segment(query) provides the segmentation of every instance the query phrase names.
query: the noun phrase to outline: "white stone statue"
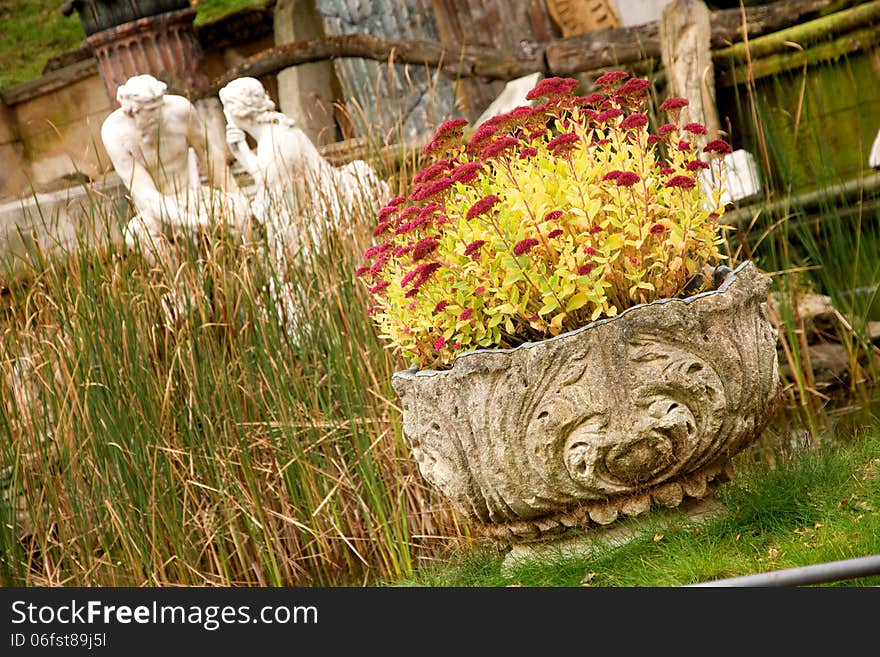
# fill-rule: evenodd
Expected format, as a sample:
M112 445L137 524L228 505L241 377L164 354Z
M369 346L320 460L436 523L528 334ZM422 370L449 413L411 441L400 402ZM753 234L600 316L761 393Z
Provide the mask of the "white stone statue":
M872 168L880 168L880 131L878 131L871 148L869 156L869 166Z
M283 257L285 247L300 251L321 243L323 230L344 228L346 220L370 208L376 210L390 198L388 183L379 178L370 164L358 159L337 168L326 160L292 118L275 110L275 104L259 81L251 76L232 80L218 92L227 122L227 142L234 157L253 178L256 190L252 205L253 213L264 225L270 247L276 257ZM256 149L252 150L247 142L247 134L256 141Z
M102 124L101 137L112 164L128 190L136 210L136 215L124 230L126 241L131 245L145 237L156 239L168 225L195 229L205 227L214 222L226 222L246 232L251 212L247 199L239 189L226 163L225 149L208 144L204 124L195 106L185 97L166 93L166 84L149 75L136 75L118 88L117 97L121 107L112 112ZM207 175L208 185L200 183L200 171Z

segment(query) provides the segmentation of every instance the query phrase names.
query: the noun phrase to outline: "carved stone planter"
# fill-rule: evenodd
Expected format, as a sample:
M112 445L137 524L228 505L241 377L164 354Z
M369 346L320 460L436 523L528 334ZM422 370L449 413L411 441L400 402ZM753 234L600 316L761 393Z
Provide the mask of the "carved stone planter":
M779 388L775 330L767 318L766 299L770 279L748 261L726 275L715 290L678 300L663 300L631 308L620 315L550 339L508 350L479 350L460 355L449 370L398 371L391 382L402 402L404 435L423 476L483 533L505 540L536 539L576 527L610 524L622 515L637 515L656 505L675 507L687 497L703 498L729 467L731 458L757 439L771 414Z

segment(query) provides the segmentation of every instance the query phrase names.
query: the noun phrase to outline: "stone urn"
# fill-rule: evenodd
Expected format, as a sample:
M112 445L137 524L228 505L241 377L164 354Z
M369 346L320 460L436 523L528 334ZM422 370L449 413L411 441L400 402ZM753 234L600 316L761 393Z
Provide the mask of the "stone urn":
M731 458L756 440L772 414L779 390L776 331L768 318L766 301L771 279L748 260L734 270L719 268L715 273L715 289L681 299L665 299L630 308L614 318L598 321L556 337L511 349L477 350L459 355L448 370L408 370L395 373L391 382L402 403L404 436L424 478L437 488L480 533L502 540L533 540L559 534L568 529L610 524L622 516L637 515L657 506L675 507L688 497L701 498L730 476Z

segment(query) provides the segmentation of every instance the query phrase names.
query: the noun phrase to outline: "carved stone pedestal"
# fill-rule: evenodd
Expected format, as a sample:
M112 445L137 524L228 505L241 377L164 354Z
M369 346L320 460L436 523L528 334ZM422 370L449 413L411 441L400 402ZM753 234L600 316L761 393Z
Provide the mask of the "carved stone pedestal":
M87 41L98 61L101 75L110 101L116 103L116 89L130 77L141 74L150 74L167 83L171 88L180 90L207 85L211 81L205 69L203 52L194 32L193 23L196 13L195 9L182 9L136 19L95 33L87 37Z

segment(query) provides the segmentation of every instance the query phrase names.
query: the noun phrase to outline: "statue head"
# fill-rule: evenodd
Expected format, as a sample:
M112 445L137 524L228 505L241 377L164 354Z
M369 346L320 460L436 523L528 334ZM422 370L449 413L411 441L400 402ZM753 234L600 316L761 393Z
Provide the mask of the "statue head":
M162 106L164 95L167 89L167 85L151 75L145 74L131 77L117 89L117 99L124 113L134 118L137 127L142 130L154 126L159 117L159 111Z
M274 121L279 122L282 116L286 123L292 126L293 120L275 111L276 106L260 81L252 77L241 77L233 80L219 90L219 96L228 119L235 121L250 120L257 122Z
M263 86L257 79L250 77L242 77L233 80L219 90L219 96L225 110L235 118L246 118L264 112L275 110L275 104L271 99Z

